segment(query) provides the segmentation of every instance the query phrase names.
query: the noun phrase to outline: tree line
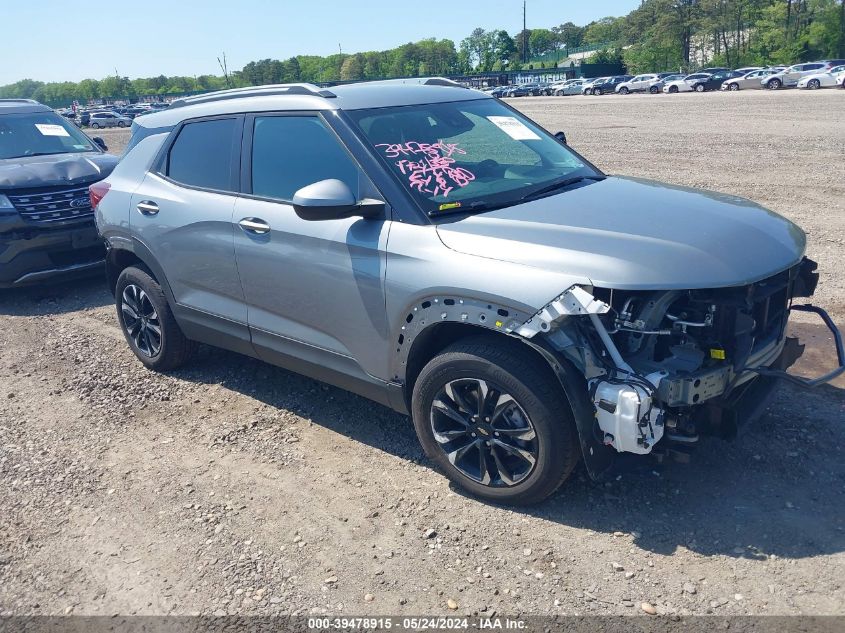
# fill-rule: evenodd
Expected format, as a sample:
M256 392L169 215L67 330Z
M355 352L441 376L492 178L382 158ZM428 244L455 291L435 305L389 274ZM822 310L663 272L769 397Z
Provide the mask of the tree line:
M845 0L644 0L627 16L602 18L580 27L569 21L549 28L527 29L512 35L506 30L475 29L456 45L453 40L429 38L387 50L324 56L300 55L285 60L267 59L250 62L241 69L224 75L166 76L133 79L117 76L73 82L43 82L27 79L0 88L0 98L32 98L55 107L104 98L143 98L272 83L304 82L321 83L413 76L469 74L475 72L497 72L554 66L567 57L568 52L580 47L601 45L601 49L587 62L620 62L632 73L663 70L692 69L704 63L732 67L794 62L829 57L845 57Z

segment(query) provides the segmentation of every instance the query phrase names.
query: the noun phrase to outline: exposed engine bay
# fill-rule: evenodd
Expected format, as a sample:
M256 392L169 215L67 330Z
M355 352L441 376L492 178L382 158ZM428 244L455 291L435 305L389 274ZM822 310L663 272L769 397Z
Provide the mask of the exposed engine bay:
M571 287L516 331L522 337L539 339L572 362L584 374L595 415L592 431L598 443L624 453L649 454L658 443L680 456L704 434L733 437L739 424L765 408L774 378L789 377L784 371L801 356L804 347L785 333L793 298L812 296L818 279L814 262L805 258L800 264L764 280L747 285L715 289L632 291ZM822 313L814 306L794 306Z

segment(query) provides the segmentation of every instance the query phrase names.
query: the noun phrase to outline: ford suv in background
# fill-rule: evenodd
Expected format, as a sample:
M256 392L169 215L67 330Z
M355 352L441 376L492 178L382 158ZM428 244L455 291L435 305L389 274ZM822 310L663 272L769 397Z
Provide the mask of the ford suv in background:
M822 309L795 304L795 298L813 295L818 277L814 263L804 257L805 235L794 223L751 202L730 195L605 174L537 124L493 97L437 79L344 85L327 90L304 84L224 91L175 102L167 111L137 118L129 151L106 181L91 186L98 228L108 248L107 275L126 342L139 360L151 369L169 370L187 361L199 341L247 354L350 390L411 416L424 450L449 478L473 494L499 502L532 503L554 492L582 458L591 477L602 477L619 453L668 455L689 450L704 434L728 437L763 408L777 378L808 384L785 371L803 350L785 331L790 310L818 311L835 334L842 363L841 337ZM844 371L842 367L809 383L823 383Z
M62 275L101 267L106 252L96 233L88 186L108 175L118 161L106 152L102 140L89 138L75 125L46 106L30 100L0 100L0 288L21 285Z

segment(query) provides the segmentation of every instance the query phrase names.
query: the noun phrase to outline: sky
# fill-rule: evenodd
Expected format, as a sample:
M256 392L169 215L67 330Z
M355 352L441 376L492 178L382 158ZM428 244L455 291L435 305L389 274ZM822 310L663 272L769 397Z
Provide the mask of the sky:
M268 58L285 59L298 54L326 55L338 52L339 45L344 53L389 49L404 43L430 37L454 39L456 45L476 27L508 30L512 35L522 28L522 0L412 0L319 0L301 1L271 0L144 0L140 2L70 3L65 0L0 0L3 45L0 49L0 86L25 78L46 81L78 81L85 78L99 79L117 73L131 78L164 75L222 74L216 58L226 51L229 70L238 70L250 61ZM548 28L569 21L581 25L605 16L627 14L639 4L639 0L527 0L527 28Z

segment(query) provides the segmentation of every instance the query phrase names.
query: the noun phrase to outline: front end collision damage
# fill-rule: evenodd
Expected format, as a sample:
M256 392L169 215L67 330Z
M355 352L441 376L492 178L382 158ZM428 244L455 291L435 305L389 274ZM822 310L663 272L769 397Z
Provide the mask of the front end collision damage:
M745 287L707 291L680 291L621 293L580 286L571 287L517 327L508 330L544 353L556 366L573 368L585 378L589 414L575 414L587 469L593 478L600 478L618 453L648 454L654 451L659 458L671 456L686 462L690 445L697 442L699 434L733 438L739 427L763 413L780 379L808 388L823 384L845 372L845 353L838 329L824 310L812 305L793 305L793 298L812 296L818 277L815 263L805 258L801 263L770 278ZM833 335L839 367L813 379L800 378L786 371L803 354L803 345L784 334L790 311L818 313ZM566 385L560 373L571 402L577 385Z

